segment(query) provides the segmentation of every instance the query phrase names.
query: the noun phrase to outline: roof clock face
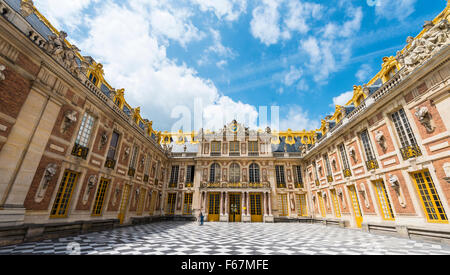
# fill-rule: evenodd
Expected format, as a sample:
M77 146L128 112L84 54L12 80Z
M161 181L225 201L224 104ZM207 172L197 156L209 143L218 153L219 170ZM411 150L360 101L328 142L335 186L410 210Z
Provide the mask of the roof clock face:
M233 133L237 133L239 128L240 127L236 124L238 123L234 123L233 125L232 123L231 130Z

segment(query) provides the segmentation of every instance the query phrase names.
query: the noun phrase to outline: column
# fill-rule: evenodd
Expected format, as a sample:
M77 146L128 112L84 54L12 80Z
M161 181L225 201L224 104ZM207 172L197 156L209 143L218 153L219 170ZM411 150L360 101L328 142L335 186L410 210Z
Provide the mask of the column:
M230 214L227 212L229 212L228 208L230 207L228 207L229 199L228 192L225 192L225 205L224 203L225 209L225 215Z
M262 215L265 216L267 215L266 206L266 193L262 193Z
M246 213L244 213L243 209L245 205L244 206L245 198L245 194L242 190L241 192L240 204L241 212L241 222L242 220L242 216Z
M266 193L268 194L268 201L269 211L269 215L272 216L272 210L271 205L272 207L271 200L271 194L270 192Z

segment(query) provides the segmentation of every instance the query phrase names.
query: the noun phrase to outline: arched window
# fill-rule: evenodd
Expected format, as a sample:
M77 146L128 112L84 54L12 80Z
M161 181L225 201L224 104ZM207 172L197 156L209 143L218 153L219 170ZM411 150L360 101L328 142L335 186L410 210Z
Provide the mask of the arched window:
M211 165L210 172L210 182L213 183L220 182L220 168L219 164L215 163Z
M240 166L236 163L232 163L230 167L230 171L229 182L234 183L236 183L240 182Z
M250 165L249 170L249 175L250 183L259 183L260 181L260 168L258 164L254 163Z

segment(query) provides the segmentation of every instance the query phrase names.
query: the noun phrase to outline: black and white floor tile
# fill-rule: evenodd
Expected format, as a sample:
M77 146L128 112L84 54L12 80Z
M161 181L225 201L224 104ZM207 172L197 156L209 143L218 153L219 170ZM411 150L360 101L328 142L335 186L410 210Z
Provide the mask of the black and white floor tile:
M42 254L135 255L348 255L446 255L450 255L450 246L434 243L373 234L368 233L357 230L328 227L321 225L292 223L260 224L228 223L206 223L203 227L195 223L171 222L169 223L157 223L94 233L83 235L5 247L0 247L0 254Z

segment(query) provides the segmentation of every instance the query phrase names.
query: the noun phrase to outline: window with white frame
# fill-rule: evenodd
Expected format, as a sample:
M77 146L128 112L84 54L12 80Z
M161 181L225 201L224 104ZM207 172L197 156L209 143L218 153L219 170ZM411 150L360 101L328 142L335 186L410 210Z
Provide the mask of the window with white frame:
M84 147L88 147L89 143L89 140L92 132L93 126L95 120L92 116L87 113L85 113L82 120L80 128L78 132L77 137L75 143L79 145Z

